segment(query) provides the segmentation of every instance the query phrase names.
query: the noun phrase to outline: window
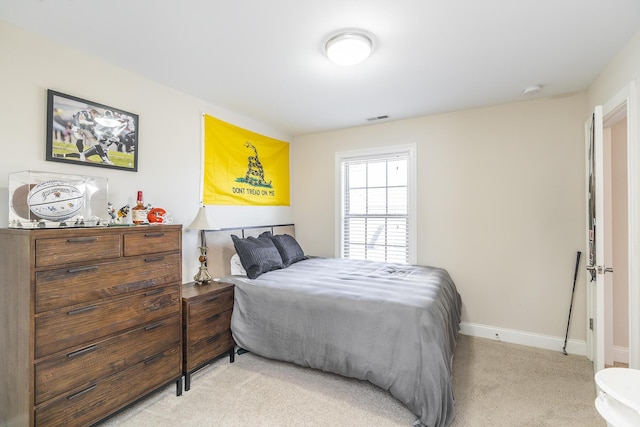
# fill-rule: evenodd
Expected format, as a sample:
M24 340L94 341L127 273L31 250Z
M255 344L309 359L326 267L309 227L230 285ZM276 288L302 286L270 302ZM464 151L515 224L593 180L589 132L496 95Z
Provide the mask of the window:
M370 260L399 263L415 263L414 245L415 223L415 166L415 145L357 152L337 153L337 166L340 176L339 182L341 203L338 202L340 231L340 256L345 258Z

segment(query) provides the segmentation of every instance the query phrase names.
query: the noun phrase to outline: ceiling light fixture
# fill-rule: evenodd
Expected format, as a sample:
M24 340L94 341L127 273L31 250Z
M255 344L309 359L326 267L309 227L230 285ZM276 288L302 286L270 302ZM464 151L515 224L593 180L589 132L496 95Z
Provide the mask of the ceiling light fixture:
M332 37L325 43L325 50L328 57L331 61L339 65L346 66L351 66L363 62L370 55L372 48L372 41L370 37L358 32L343 32Z

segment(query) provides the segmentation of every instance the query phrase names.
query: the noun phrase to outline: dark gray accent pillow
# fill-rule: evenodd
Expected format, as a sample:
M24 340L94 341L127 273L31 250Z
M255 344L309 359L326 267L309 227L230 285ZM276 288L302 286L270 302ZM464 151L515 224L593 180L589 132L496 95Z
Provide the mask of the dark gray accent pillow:
M266 272L284 267L282 259L278 250L269 238L261 237L257 238L253 237L241 238L235 235L231 235L235 249L246 272L249 278L254 279Z
M287 234L277 235L273 235L269 232L265 232L260 235L260 237L267 237L271 239L280 254L284 267L287 267L296 262L306 259L306 257L301 247L294 237Z

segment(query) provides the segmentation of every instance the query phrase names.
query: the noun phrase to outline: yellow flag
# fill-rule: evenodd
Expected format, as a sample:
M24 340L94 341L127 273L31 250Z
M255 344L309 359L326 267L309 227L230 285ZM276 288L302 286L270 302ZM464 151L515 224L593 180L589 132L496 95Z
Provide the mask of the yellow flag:
M290 206L289 153L289 143L270 138L238 127L205 114L204 119L204 168L203 203L211 205L269 205Z

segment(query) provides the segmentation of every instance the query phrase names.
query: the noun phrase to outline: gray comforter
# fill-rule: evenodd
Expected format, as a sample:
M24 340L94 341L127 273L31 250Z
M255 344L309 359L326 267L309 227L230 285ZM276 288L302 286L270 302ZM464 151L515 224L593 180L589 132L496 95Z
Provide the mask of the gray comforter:
M454 400L451 366L460 321L461 299L447 271L437 268L340 259L313 258L296 263L285 269L270 272L252 280L242 276L231 276L224 279L236 284L234 307L231 326L234 339L240 347L262 356L368 381L390 392L416 414L423 425L431 427L448 426L454 417Z

